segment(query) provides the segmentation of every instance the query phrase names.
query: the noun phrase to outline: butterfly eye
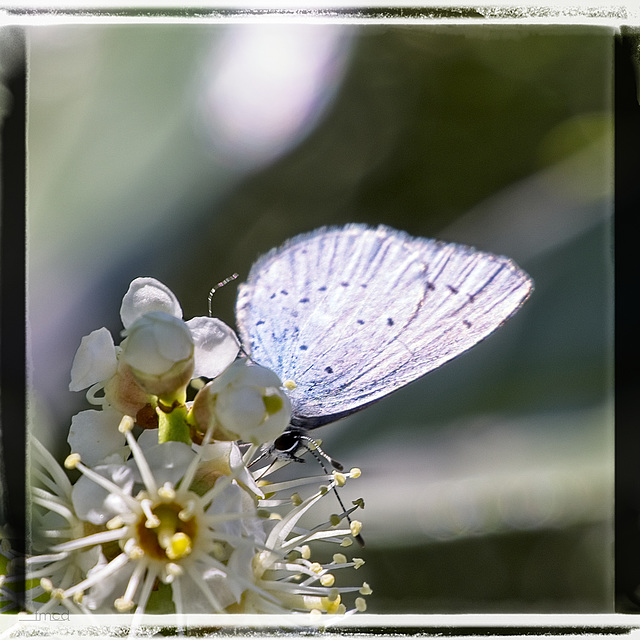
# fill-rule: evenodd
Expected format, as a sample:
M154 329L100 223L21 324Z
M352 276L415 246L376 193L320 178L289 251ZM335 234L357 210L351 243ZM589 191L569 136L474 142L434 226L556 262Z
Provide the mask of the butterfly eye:
M300 443L300 439L297 432L292 430L286 430L284 433L274 440L273 445L275 452L285 454L294 454Z

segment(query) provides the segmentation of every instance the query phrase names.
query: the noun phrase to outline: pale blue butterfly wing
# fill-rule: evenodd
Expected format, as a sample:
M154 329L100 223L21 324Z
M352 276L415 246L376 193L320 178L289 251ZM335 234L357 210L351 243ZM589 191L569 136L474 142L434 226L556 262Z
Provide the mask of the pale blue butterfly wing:
M237 304L237 323L244 346L254 361L275 371L283 381L294 380L296 387L291 393L294 425L311 428L325 424L354 412L404 386L459 355L492 333L520 307L532 289L532 280L508 258L487 254L462 245L414 237L388 227L353 224L338 228L323 228L294 238L260 258L251 269L247 282L240 286Z

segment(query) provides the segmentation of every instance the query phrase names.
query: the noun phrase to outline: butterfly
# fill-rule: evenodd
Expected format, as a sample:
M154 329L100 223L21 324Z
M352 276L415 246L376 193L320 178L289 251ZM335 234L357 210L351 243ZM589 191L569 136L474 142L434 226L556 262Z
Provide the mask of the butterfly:
M533 289L532 279L509 258L486 253L464 245L416 237L389 227L351 224L341 227L325 227L297 236L259 258L252 267L246 282L239 287L236 309L237 324L244 348L253 361L274 371L291 391L292 413L291 427L274 444L275 450L293 457L307 431L357 412L460 355L496 330L521 307Z

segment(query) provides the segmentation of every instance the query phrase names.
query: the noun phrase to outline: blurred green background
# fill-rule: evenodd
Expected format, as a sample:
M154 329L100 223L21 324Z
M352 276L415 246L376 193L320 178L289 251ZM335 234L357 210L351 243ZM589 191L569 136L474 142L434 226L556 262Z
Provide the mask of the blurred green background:
M71 415L86 406L82 395L67 391L72 359L82 336L103 325L118 335L120 301L132 277L149 274L165 282L181 300L186 318L206 314L209 288L235 271L243 279L257 256L293 235L327 224L384 223L414 234L465 243L511 257L534 277L536 289L522 310L499 331L470 352L365 411L321 430L324 448L348 467L361 466L364 476L344 487L343 500L364 497L365 566L358 572L375 590L368 602L372 613L612 612L613 527L612 310L612 30L608 28L406 24L272 23L238 24L156 24L29 27L28 170L28 304L31 429L61 457L68 453L65 439ZM214 295L214 314L232 325L236 285L231 283Z

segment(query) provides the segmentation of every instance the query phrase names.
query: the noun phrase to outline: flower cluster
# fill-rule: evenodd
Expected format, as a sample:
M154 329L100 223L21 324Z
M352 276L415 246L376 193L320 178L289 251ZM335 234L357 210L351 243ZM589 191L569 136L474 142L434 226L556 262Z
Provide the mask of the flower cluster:
M303 526L316 504L335 487L359 475L359 470L276 481L273 474L288 461L268 461L260 470L255 468L269 445L289 424L292 406L277 374L240 356L240 344L233 330L216 318L200 317L185 322L177 299L165 285L149 277L133 280L120 306L124 340L117 346L105 327L83 338L72 365L70 390L87 390L87 399L95 408L79 412L71 421L68 440L72 452L65 461L66 472L36 438L31 439L32 468L33 554L27 558L28 578L39 586L30 591L30 610L41 612L106 613L280 613L301 612L342 613L365 609L364 596L371 592L367 584L340 587L335 572L360 566L363 560L336 553L329 560L313 561L310 543L318 540L348 547L359 534L360 523L349 516L361 503L314 526ZM351 609L347 609L342 596L353 593ZM312 490L303 498L297 491Z

